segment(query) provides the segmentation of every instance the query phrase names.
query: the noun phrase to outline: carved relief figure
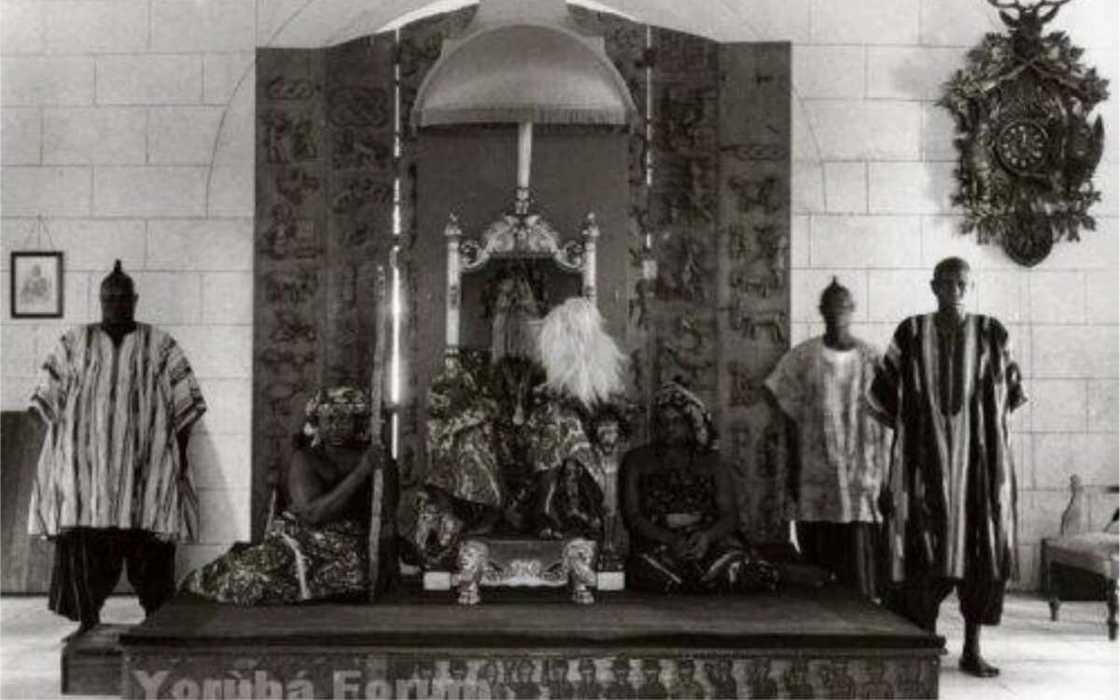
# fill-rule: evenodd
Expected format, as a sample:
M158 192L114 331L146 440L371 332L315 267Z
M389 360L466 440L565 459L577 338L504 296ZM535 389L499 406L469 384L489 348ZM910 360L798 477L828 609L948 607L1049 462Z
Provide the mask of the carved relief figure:
M668 698L668 692L661 680L661 668L658 658L644 658L641 664L642 681L638 689L639 698L653 700L663 700Z
M796 658L791 661L789 668L783 673L782 678L790 697L804 699L815 697L815 692L809 677L808 661L801 658Z
M756 211L769 215L779 212L783 207L783 195L781 182L776 177L768 176L758 179L750 179L736 175L728 178L728 188L737 195L739 212L746 214Z
M279 164L310 160L314 160L318 154L318 149L314 139L314 125L310 116L275 109L266 112L260 117L267 163Z
M739 331L742 336L754 340L760 339L757 332L761 329L766 331L766 337L771 343L778 344L784 343L786 338L787 316L786 312L780 309L754 310L745 307L740 300L735 299L736 304L729 309L730 321L729 325L734 330Z
M302 205L305 196L320 189L320 181L302 168L295 167L285 169L279 172L275 179L277 191L287 201L294 206Z
M259 240L261 252L269 259L274 260L313 258L321 254L321 247L314 222L306 219L297 219L291 206L284 202L277 202L271 209L271 221Z
M690 658L683 658L677 664L677 675L670 692L672 698L682 700L703 700L705 696L704 687L696 680L696 665L694 660Z
M751 698L777 698L779 694L779 687L777 681L770 676L771 664L770 659L762 657L752 659L748 662L747 681ZM727 697L737 697L735 694Z

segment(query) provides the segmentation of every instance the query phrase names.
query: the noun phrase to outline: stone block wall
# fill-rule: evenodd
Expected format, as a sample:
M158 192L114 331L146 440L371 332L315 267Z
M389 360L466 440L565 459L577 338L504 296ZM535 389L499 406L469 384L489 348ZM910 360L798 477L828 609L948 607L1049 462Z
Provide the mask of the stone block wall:
M7 411L24 407L38 360L66 325L97 318L97 284L118 256L137 278L141 318L167 326L186 346L212 408L191 444L206 524L201 544L184 549L184 568L211 556L249 533L254 99L253 53L256 46L325 46L370 33L419 4L273 0L1 0L0 115L0 306L3 310L0 405ZM1094 210L1099 226L1079 243L1060 243L1048 259L1030 271L1011 262L1000 249L957 234L958 215L949 204L953 167L952 125L947 113L933 104L940 86L984 32L1003 29L993 9L977 0L764 0L748 3L707 3L703 11L675 11L672 5L620 0L603 4L643 21L724 41L789 41L793 42L792 335L795 342L819 331L816 297L834 273L856 293L861 335L883 344L901 317L933 308L927 283L933 263L949 254L964 255L976 269L973 308L1004 319L1012 334L1033 401L1012 419L1020 468L1024 587L1036 588L1038 541L1056 532L1070 474L1079 473L1090 487L1089 518L1099 525L1116 505L1099 487L1118 481L1118 254L1120 175L1115 147L1108 148L1095 180L1104 197ZM66 317L56 321L12 320L9 315L9 251L39 246L29 234L37 216L44 216L54 248L66 252ZM1112 0L1078 0L1063 7L1052 27L1066 29L1118 92L1117 4ZM1120 101L1115 97L1100 106L1110 147L1120 130Z

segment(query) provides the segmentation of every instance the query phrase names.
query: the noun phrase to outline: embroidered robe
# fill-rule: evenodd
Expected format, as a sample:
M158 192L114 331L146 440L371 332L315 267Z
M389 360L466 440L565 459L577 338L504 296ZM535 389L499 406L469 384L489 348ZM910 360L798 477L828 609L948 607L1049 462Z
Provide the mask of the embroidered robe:
M141 529L172 539L194 539L197 532L197 498L180 455L176 434L192 425L207 409L188 360L171 335L142 322L116 345L99 324L82 325L66 332L44 361L31 402L48 426L32 490L29 518L29 534L53 536L70 527Z
M891 579L899 581L924 575L957 579L1005 580L1017 574L1016 526L1016 479L1008 431L1008 414L1027 401L1018 368L1012 358L1008 333L996 318L968 314L951 342L939 336L934 314L909 317L898 326L866 399L873 415L895 430L886 507Z

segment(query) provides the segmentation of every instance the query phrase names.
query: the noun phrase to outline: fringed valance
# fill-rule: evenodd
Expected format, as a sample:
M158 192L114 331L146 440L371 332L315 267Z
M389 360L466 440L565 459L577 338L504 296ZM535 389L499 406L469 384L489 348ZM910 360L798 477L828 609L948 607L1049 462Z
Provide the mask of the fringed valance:
M624 82L603 51L601 40L577 35L569 29L537 25L508 25L480 31L457 42L446 41L441 57L421 86L411 118L413 127L469 123L518 123L528 121L536 123L619 125L629 124L636 114L634 103Z

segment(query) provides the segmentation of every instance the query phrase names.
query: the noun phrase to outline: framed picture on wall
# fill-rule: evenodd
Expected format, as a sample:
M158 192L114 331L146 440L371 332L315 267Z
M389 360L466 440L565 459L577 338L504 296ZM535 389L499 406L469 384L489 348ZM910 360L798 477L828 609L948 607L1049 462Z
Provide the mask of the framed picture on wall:
M64 263L63 253L59 251L19 251L11 253L10 277L11 283L10 294L11 314L12 318L59 318L63 316L64 285L63 287Z

